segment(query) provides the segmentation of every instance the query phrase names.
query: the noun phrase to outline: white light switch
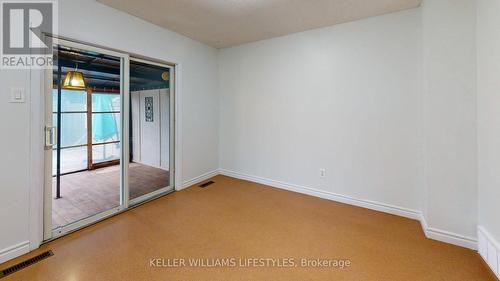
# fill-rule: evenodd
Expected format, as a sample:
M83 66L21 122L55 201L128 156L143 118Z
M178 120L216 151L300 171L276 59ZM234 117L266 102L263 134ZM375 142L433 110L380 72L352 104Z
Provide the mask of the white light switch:
M16 88L12 87L11 90L11 97L10 102L13 103L24 103L25 101L25 89L23 88Z

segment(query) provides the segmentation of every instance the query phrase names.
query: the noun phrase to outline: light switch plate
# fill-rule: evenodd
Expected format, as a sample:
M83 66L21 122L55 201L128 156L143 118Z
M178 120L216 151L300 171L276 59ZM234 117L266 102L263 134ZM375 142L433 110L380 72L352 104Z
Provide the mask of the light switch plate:
M25 101L25 90L24 88L20 88L12 87L10 90L11 93L10 98L10 102L13 103L24 103Z

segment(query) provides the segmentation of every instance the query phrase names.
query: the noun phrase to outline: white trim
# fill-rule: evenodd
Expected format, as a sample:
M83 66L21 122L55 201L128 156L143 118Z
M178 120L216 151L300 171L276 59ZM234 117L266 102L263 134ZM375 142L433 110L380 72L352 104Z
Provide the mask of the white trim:
M94 215L83 219L58 228L52 230L52 240L68 234L75 231L86 227L96 223L102 220L114 216L128 209L121 206L117 206L102 212Z
M490 232L484 227L480 225L478 227L478 234L481 234L485 236L484 238L486 238L489 242L490 243L496 248L500 251L500 242L496 241L496 240Z
M58 42L57 43L58 45L62 45L66 47L68 47L94 52L111 56L121 58L129 57L129 53L124 51L117 51L107 47L96 46L92 44L80 42L74 41L76 40L58 38Z
M30 251L30 243L29 241L25 241L20 243L4 249L0 250L0 264L5 262L9 260L27 253Z
M475 250L477 249L477 240L474 238L451 232L434 228L428 226L426 220L421 211L369 200L361 199L308 187L283 182L233 171L220 168L219 173L223 175L253 182L278 188L305 194L330 200L356 206L391 214L416 220L421 222L422 228L426 237L435 240Z
M478 243L476 238L452 232L431 227L429 227L427 222L423 214L420 219L421 224L426 237L435 240L455 245L467 248L474 250L477 250L477 245Z
M212 171L211 171L196 177L189 180L183 182L182 186L179 188L176 189L178 190L184 189L188 187L189 187L218 175L219 174L219 170L214 170Z
M43 159L41 168L43 173L41 181L42 180L43 185L40 189L43 193L39 199L41 202L43 210L43 214L41 219L42 229L42 236L39 244L46 239L50 239L52 234L52 186L53 182L52 175L52 164L53 166L52 152L53 144L52 147L48 147L44 143L42 152ZM42 118L44 126L54 128L52 112L52 104L53 74L53 69L46 69L42 75L41 91L39 95L43 105L41 105L43 118ZM56 128L56 137L59 132Z
M174 173L173 182L173 186L175 190L181 190L183 185L182 177L183 159L183 143L182 139L183 135L182 130L182 107L183 97L182 90L183 92L182 75L182 63L176 63L174 69L173 73L174 79L173 92L170 93L174 100L175 105L174 110L174 131L170 133L174 135L174 167L170 167L170 170Z
M135 198L129 200L129 207L132 207L154 198L165 195L175 190L170 186L169 186L151 192Z
M494 272L498 279L500 279L500 244L486 228L482 226L478 226L478 240L479 238L478 246L480 255L493 272Z
M392 214L412 219L419 220L421 215L420 211L410 209L392 205L368 200L359 199L348 196L320 190L308 187L283 182L245 174L237 172L221 169L220 174L231 177L245 180L278 188L301 193L334 201L356 206Z
M45 102L45 92L47 73L51 75L52 69L29 69L29 76L29 104L30 119L29 132L30 136L29 159L28 173L29 177L28 181L29 185L28 189L29 211L29 216L28 233L30 241L29 246L30 251L37 249L42 244L44 233L44 219L45 211L44 207L45 185L45 125Z
M129 150L130 142L130 123L129 125L130 117L130 90L129 86L130 78L130 56L127 54L120 58L120 66L121 73L120 77L121 81L121 110L120 117L121 121L120 127L121 125L120 158L120 200L121 206L126 210L129 206L129 180L130 148Z
M44 195L44 185L45 177L44 166L45 158L44 141L43 141L45 133L44 129L45 111L45 95L36 94L40 88L44 90L45 82L45 70L30 70L30 93L29 97L30 119L30 133L29 172L29 213L29 227L30 250L34 250L38 248L43 240L43 233L44 227L43 223L44 209L43 199Z
M168 68L169 70L173 70L174 66L171 65L166 63L162 63L158 62L153 59L153 60L144 59L143 57L138 57L131 54L130 56L130 60L133 61L145 64L156 66L164 68Z

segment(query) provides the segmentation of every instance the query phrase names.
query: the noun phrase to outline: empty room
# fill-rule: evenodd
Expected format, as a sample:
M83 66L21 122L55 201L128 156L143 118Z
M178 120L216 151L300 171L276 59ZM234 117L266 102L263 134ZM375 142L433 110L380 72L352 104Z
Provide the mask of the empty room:
M467 281L500 280L500 31L500 0L143 0L0 0L0 123L1 137L0 188L0 280L363 280Z

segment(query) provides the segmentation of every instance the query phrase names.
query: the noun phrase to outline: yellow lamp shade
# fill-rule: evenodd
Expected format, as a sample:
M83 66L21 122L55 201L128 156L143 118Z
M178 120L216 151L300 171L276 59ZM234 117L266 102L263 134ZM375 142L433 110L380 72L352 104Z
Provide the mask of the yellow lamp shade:
M78 90L85 90L86 88L85 82L83 77L83 73L78 71L68 71L64 79L62 87L65 89Z

